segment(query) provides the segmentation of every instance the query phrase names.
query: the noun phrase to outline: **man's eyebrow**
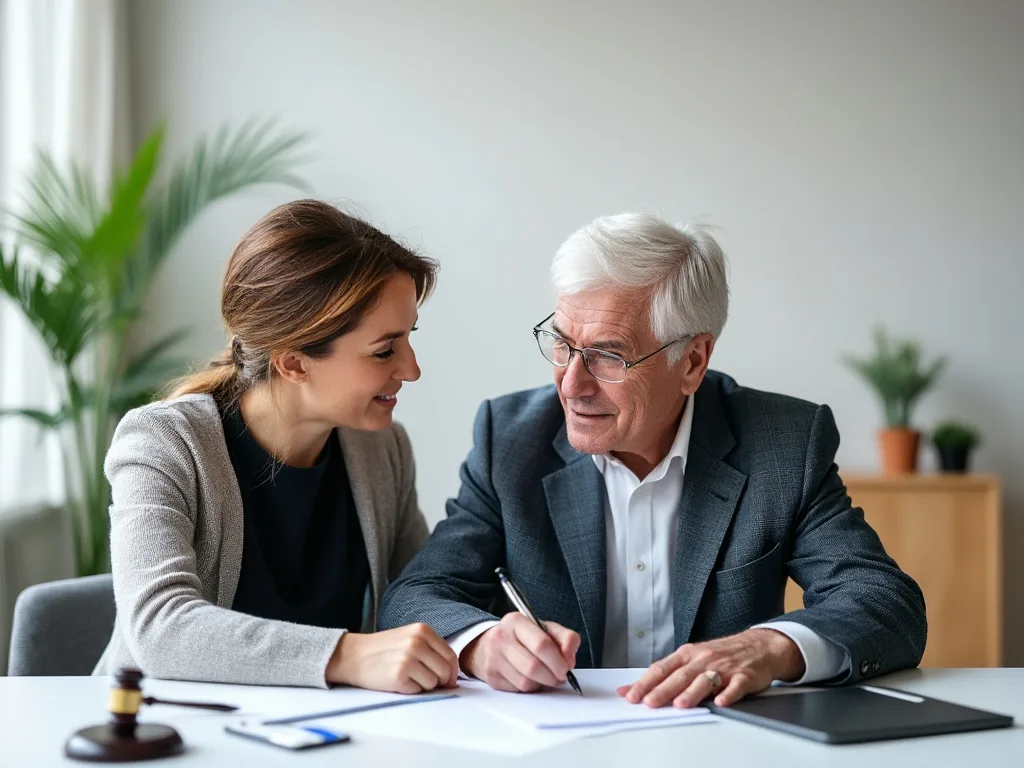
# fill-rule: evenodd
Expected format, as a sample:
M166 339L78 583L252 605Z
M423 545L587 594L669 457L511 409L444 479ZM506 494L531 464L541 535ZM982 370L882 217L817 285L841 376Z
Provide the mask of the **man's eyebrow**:
M620 340L611 339L596 341L587 346L601 350L616 352L627 352L631 351L631 346L625 342ZM553 321L551 325L553 331L558 335L567 341L572 342L572 340L558 327L557 323Z

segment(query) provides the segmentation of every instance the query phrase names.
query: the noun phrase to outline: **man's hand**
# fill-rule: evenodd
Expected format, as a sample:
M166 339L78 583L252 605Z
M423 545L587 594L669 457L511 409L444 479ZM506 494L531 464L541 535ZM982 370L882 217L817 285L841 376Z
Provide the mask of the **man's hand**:
M581 640L577 633L553 622L544 622L551 633L550 637L521 613L509 613L502 618L499 624L489 629L471 642L460 654L460 665L465 672L485 682L496 690L516 692L534 692L543 687L555 687L565 683L567 672L575 667L575 657Z
M735 635L701 643L684 645L667 657L653 664L636 684L620 686L616 691L631 703L642 703L654 708L671 704L680 708L691 708L717 692L714 703L719 706L730 706L749 694L765 690L774 680L795 681L803 675L804 661L798 646L783 633L767 628L754 628ZM707 672L717 673L721 685L714 686L715 676Z

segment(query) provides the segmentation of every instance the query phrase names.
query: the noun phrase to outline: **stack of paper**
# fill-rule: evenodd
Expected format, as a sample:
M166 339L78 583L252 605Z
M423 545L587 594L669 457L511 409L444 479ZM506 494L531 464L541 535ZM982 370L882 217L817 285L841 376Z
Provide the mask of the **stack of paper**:
M544 729L588 728L614 726L618 729L631 725L678 724L691 721L695 718L708 719L708 710L704 708L678 709L671 707L652 709L642 704L631 704L615 692L619 686L635 682L643 671L624 669L600 669L596 670L581 670L576 674L584 695L580 696L567 685L555 690L548 690L532 694L510 693L495 691L481 681L461 681L457 692L463 697L524 728Z
M582 698L569 688L530 694L514 694L495 691L479 681L460 680L454 699L432 701L311 721L307 725L321 724L357 735L362 733L408 739L442 746L476 750L505 755L525 755L580 739L630 729L674 726L713 722L716 718L703 709L680 710L669 708L652 710L642 705L631 705L615 693L617 686L637 680L644 670L579 670L575 674L585 694ZM376 697L367 697L358 704L372 703Z

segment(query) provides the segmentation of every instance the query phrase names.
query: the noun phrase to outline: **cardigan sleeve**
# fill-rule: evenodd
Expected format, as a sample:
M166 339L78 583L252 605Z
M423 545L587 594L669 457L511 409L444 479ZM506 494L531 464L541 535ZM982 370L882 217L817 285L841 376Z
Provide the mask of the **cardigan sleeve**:
M185 417L173 408L158 404L129 412L118 425L105 462L105 471L111 485L110 526L111 562L118 619L116 627L135 662L146 675L160 678L246 684L326 687L325 670L344 630L319 628L254 617L217 606L203 598L196 558L220 551L217 542L195 542L199 473L209 470L197 465L194 436Z

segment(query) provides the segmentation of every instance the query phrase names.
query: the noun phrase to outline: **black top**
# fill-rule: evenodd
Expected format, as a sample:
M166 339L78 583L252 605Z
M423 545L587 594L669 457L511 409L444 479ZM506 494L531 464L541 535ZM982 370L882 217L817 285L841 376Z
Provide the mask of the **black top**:
M366 549L339 441L332 433L313 468L296 468L276 462L249 434L237 407L222 418L226 442L243 501L244 531L242 567L232 609L253 616L327 628L343 628L358 632L361 628L365 595L369 580L369 567Z

